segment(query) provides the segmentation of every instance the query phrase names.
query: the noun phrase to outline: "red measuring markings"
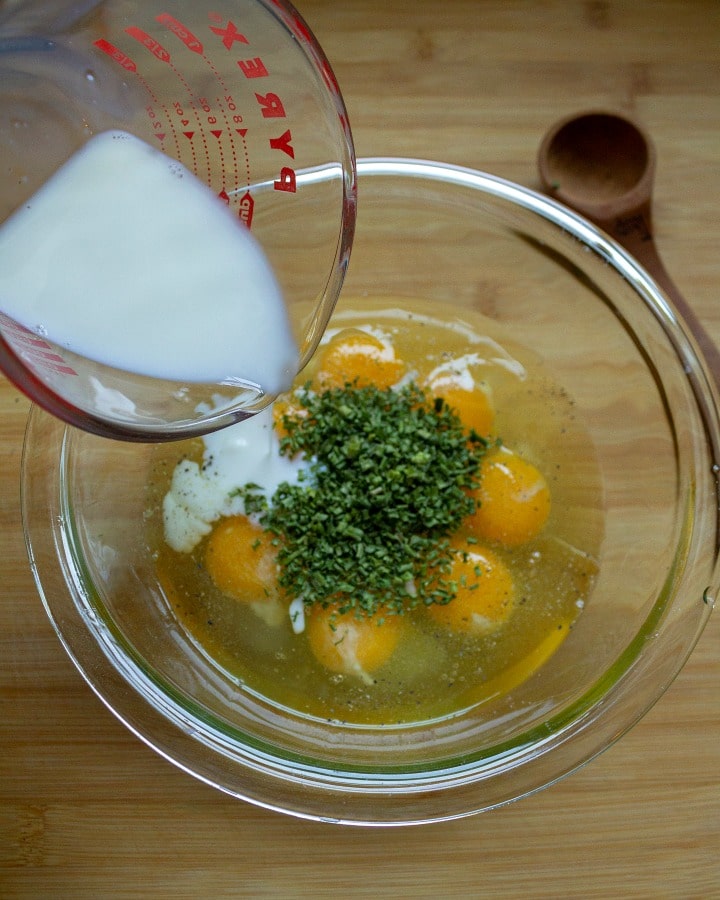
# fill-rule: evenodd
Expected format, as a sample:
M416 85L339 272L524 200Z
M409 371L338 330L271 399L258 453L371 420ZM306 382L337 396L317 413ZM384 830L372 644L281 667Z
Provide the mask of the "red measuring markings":
M136 26L132 26L125 29L126 33L132 37L145 47L159 60L165 62L170 62L170 54L160 43L144 31Z
M254 200L249 191L246 191L239 200L238 205L238 216L243 223L249 228L251 228L254 209ZM230 206L230 198L226 190L223 190L218 193L218 197L227 205Z
M222 39L223 44L227 50L232 50L236 41L246 45L250 43L246 37L240 32L232 21L228 21L227 27L209 26L211 31ZM262 78L267 77L269 73L261 57L236 60L237 64L247 79ZM215 21L221 22L222 18L212 12L209 17Z
M226 28L210 26L211 31L222 38L222 42L226 49L230 50L236 41L246 44L250 44L248 40L243 34L239 32L237 28L232 21L228 21L228 24Z
M235 130L242 140L243 151L245 162L247 184L249 185L251 181L249 152L246 137L248 129L246 128L236 128Z
M202 42L183 24L167 13L162 13L156 17L156 21L165 26L170 32L174 34L193 52L202 55L204 51Z
M292 137L291 131L288 129L283 134L276 138L269 138L269 144L272 149L280 150L292 158L294 158L295 153L291 143Z
M20 355L30 360L37 369L44 369L57 374L77 376L77 372L44 340L28 329L1 313L0 314L0 326L6 333L10 346Z
M274 190L292 193L296 193L296 175L295 170L290 167L282 167L280 171L280 177L276 180L273 183Z
M269 73L264 63L260 57L256 57L251 59L245 59L237 61L237 65L242 71L246 79L250 79L267 77Z
M270 93L263 95L255 93L255 97L261 109L263 118L284 118L286 115L283 103L278 94Z
M226 89L225 83L213 63L205 56L203 42L186 25L168 13L164 12L156 16L155 20L173 34L190 50L203 58L212 70L219 83ZM209 113L210 109L205 98L197 98L205 113ZM177 75L193 97L193 91L179 72L175 70ZM225 165L222 144L220 144L221 164L224 171ZM212 130L211 134L219 139L223 131ZM208 116L208 124L214 124L217 120L215 116ZM198 116L193 100L190 105L195 115ZM230 126L222 109L221 114L225 120L225 124ZM185 132L185 136L192 140L192 136ZM183 121L183 125L187 128L188 122ZM201 131L201 136L205 145L204 138ZM202 128L201 124L198 120L198 125ZM235 168L237 175L237 164Z
M251 228L254 209L254 200L248 190L240 199L238 211L239 218L243 221L248 228Z
M137 72L137 67L133 60L111 43L104 39L100 39L94 42L95 46L122 66L126 71Z
M218 24L209 26L212 33L218 36L227 50L232 51L236 42L246 45L250 43L230 19L226 25L221 24L225 21L217 12L210 12L209 20ZM267 119L287 117L284 104L279 94L268 92L264 94L255 92L255 97L263 117ZM246 79L251 80L269 77L270 73L263 60L260 56L235 60ZM288 166L284 166L280 169L279 176L273 183L274 190L289 193L295 193L297 188L296 174L294 169ZM294 160L295 152L292 143L292 135L289 129L277 137L269 138L270 150L278 150ZM283 18L300 40L312 45L312 38L301 18L291 17L288 23L286 11L283 7ZM242 138L249 178L249 161L247 144L245 139L246 129L234 129ZM247 213L252 219L252 207Z

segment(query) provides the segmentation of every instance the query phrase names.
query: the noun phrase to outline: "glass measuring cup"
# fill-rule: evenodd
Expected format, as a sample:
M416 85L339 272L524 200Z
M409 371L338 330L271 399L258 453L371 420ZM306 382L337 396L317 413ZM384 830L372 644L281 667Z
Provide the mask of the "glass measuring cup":
M346 112L334 75L318 43L294 8L281 0L218 0L211 5L197 0L79 0L62 3L27 2L4 5L0 11L0 225L29 198L94 135L119 129L176 160L210 187L237 219L250 229L264 251L283 294L301 368L315 349L337 298L347 265L355 222L355 160ZM153 377L73 353L46 334L5 314L0 294L0 368L37 404L71 424L102 435L132 440L161 441L205 433L250 416L274 399L262 385L244 377L241 358L234 377L211 382ZM89 308L103 302L102 286L88 268L87 296L80 298ZM197 305L212 320L213 299L198 284ZM42 254L45 231L64 227L62 221L45 223L37 236L37 254ZM225 338L224 323L217 321L218 339ZM186 260L173 260L181 269Z

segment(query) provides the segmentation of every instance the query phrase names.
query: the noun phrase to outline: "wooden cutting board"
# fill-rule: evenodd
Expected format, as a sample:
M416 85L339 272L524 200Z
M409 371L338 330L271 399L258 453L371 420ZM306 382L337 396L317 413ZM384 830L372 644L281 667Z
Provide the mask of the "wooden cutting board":
M27 403L10 383L0 380L0 559L0 898L361 898L447 897L720 898L720 690L720 622L716 612L685 669L645 720L601 758L559 784L514 805L476 818L412 829L345 829L293 820L231 800L179 772L138 741L100 704L66 657L45 616L30 575L20 523L19 467ZM656 239L668 269L715 339L720 340L720 9L717 0L415 0L298 0L297 4L329 55L343 88L360 155L419 156L472 166L536 187L535 154L545 129L560 116L586 108L605 107L637 116L653 136L659 156L655 209Z

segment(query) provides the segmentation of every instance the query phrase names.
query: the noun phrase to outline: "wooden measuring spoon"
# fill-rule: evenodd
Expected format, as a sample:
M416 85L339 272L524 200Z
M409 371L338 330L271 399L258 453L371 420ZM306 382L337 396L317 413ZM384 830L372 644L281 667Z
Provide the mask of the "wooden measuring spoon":
M666 271L653 240L651 206L656 157L654 145L644 130L631 120L614 113L599 111L590 111L563 118L547 132L538 151L538 168L544 190L554 198L594 222L632 254L662 288L690 329L716 379L720 379L720 352Z

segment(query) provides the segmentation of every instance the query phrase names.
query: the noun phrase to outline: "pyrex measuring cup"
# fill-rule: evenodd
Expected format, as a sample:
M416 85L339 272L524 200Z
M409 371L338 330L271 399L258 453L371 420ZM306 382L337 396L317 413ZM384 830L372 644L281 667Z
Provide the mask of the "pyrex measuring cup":
M42 1L0 4L0 226L94 135L120 129L161 150L206 183L259 240L283 292L302 367L316 347L340 290L350 251L355 221L355 162L345 108L330 66L308 27L289 3L275 0L91 0L48 4ZM164 440L199 434L228 425L264 407L272 399L261 385L243 380L241 359L231 384L168 380L118 368L68 351L32 326L0 314L0 367L32 400L69 423L103 435L134 440ZM83 304L102 303L102 283L89 279ZM213 317L213 301L198 284L197 303ZM42 254L44 230L64 227L62 221L45 223L37 236L37 252Z

